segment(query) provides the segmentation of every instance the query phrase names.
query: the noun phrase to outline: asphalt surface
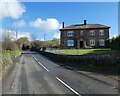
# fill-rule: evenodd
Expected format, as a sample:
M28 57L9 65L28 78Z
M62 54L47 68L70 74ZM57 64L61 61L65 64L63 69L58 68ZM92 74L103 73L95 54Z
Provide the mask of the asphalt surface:
M15 68L6 75L2 82L2 94L72 94L82 96L82 94L115 94L119 93L115 90L113 85L108 83L104 81L104 82L94 79L78 73L73 70L65 68L64 67L54 63L47 58L39 54L33 53L29 53L31 54L23 54L20 59L18 63L17 61Z

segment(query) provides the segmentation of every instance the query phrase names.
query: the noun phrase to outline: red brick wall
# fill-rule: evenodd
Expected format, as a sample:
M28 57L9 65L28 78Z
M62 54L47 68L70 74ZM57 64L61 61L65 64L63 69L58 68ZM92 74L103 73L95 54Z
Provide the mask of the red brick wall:
M89 32L91 31L89 30L83 30L84 32L84 34L81 38L80 33L81 30L73 30L61 31L61 41L60 39L61 43L61 47L66 48L70 48L72 47L68 47L67 44L67 40L72 40L70 39L74 40L74 47L72 48L76 48L77 43L76 42L78 39L83 38L84 38L84 39L89 47L90 45L90 39L94 39L96 44L98 41L99 43L99 39L104 39L106 41L108 38L109 40L109 29L94 29L95 33L95 35L94 36L90 36ZM68 31L73 31L74 32L74 36L72 37L68 37L67 34ZM104 35L102 36L99 35L99 30L104 30ZM64 41L64 46L63 44Z

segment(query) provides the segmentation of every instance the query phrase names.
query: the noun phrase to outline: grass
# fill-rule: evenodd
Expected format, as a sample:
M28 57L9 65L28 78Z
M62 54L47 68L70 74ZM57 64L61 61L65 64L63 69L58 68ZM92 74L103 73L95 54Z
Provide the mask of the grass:
M18 56L22 53L18 50L13 50L15 51L5 51L1 53L0 62L2 68L1 69L3 70L0 70L0 75L2 73L3 76L7 71L9 68L12 63L13 65L13 58Z
M92 54L96 53L94 54L108 53L117 52L114 50L112 50L108 48L104 48L100 49L68 49L54 50L46 50L49 52L57 54L61 54L72 55L82 55L88 54Z

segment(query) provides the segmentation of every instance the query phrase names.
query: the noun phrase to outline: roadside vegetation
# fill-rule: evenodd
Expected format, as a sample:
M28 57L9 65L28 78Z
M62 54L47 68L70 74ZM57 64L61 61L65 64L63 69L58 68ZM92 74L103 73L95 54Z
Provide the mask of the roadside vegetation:
M1 67L0 73L2 73L1 77L2 76L4 76L8 71L12 64L13 65L14 63L16 62L14 62L17 57L20 56L21 52L19 47L17 43L17 41L13 41L9 38L5 38L1 43L2 45L0 57L0 61Z
M12 63L13 65L14 59L15 57L20 55L22 50L28 50L40 52L42 54L50 58L56 62L64 64L66 66L70 66L78 68L80 68L88 70L93 70L100 71L104 73L105 72L110 72L116 74L116 75L109 75L109 77L114 76L116 76L118 73L120 69L120 36L113 38L107 41L107 48L85 49L61 49L59 44L60 40L54 38L53 40L45 41L35 40L29 41L28 38L24 37L17 39L19 40L13 41L9 38L5 39L2 43L2 55L0 56L4 57L0 61L3 65L3 71L8 69L9 68Z
M13 63L14 65L14 59L18 56L20 56L21 52L18 50L11 51L7 50L8 51L3 51L2 56L2 73L3 77L8 70Z
M112 50L109 48L99 48L95 49L57 49L45 50L48 52L56 54L70 55L79 55L92 54L98 54L109 53L120 52L119 50Z

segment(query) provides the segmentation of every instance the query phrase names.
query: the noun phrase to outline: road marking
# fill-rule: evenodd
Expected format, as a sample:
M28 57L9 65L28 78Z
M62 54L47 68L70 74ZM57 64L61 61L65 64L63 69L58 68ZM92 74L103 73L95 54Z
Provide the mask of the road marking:
M47 71L49 71L44 65L39 62L38 63Z
M38 63L47 71L49 71L44 65L39 62ZM34 58L37 62L37 59L35 57Z
M68 88L77 95L80 96L81 96L81 95L68 85L60 79L57 77L56 78L56 79Z
M34 57L34 58L36 61L38 60Z

